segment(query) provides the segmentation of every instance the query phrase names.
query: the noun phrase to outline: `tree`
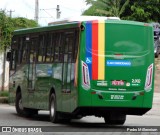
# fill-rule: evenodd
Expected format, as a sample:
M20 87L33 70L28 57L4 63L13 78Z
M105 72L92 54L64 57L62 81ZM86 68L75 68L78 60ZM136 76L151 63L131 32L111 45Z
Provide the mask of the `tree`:
M12 22L10 17L7 17L4 11L0 11L0 50L3 50L9 46L11 41L11 34L13 30L13 27Z
M126 19L138 21L145 22L157 22L159 21L160 23L160 0L134 0L134 2L130 1L130 5L129 8L131 8L127 11L129 11L127 15L123 18Z
M119 16L121 19L138 21L145 22L160 22L160 0L127 0L129 1L121 0L86 0L87 4L91 4L90 8L83 12L85 13L82 14L87 15L96 15L100 16L104 15L111 16Z
M4 86L5 74L6 56L6 49L10 46L11 42L11 39L13 30L22 28L35 27L39 25L35 22L35 21L24 18L13 18L13 19L7 16L5 12L6 11L0 11L0 51L3 52L3 67L2 80L1 84L2 82L2 91L4 90Z
M89 15L90 15L94 14L92 15L98 14L104 16L110 16L121 17L122 13L126 10L125 9L129 2L129 0L124 1L122 0L96 0L98 1L92 0L86 0L87 4L91 4L92 5L89 9L82 14ZM92 11L92 13L88 12L87 11Z
M33 27L37 27L38 25L38 23L36 21L21 17L17 17L19 18L12 18L12 22L15 29L29 28Z
M11 18L6 15L5 11L0 11L0 50L4 50L5 48L9 47L11 42L12 32L17 29L28 28L32 27L36 27L38 26L37 22L36 22L33 20L32 20L25 18L21 17L15 18Z

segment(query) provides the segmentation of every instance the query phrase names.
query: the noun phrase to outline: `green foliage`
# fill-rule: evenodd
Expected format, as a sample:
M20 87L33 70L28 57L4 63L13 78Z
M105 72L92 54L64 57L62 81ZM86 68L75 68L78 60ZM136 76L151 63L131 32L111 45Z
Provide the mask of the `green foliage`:
M83 15L98 16L103 16L103 14L96 12L96 8L97 10L96 6L92 5L94 6L92 6L88 9L83 12Z
M86 12L86 11L83 13L85 15L95 15L106 16L110 16L121 17L121 14L125 11L125 7L128 5L129 1L129 0L124 1L120 0L96 0L98 1L90 0L86 0L87 4L91 4L92 5L87 11L91 11L90 12Z
M160 22L160 0L122 0L86 0L87 4L91 4L90 8L85 11L84 11L83 15L90 15L107 16L117 16L121 18L122 19L139 21L144 22Z
M160 23L160 0L144 0L138 1L140 0L136 0L133 2L131 2L129 7L130 7L129 11L125 17L124 15L124 19L128 19L133 20L144 22L157 22L159 21Z
M8 97L9 93L8 91L0 91L0 97Z
M20 29L24 28L37 27L38 26L37 22L33 21L35 20L30 20L26 18L20 17L18 18L14 18L12 19L13 25L15 29Z
M28 20L30 19L20 17L16 18L11 18L6 15L5 11L0 11L0 51L2 51L6 49L6 48L10 46L11 41L12 33L14 30L24 28L36 27L39 25L33 20Z
M0 11L0 50L3 50L9 46L11 41L11 34L13 30L11 19L12 18L7 17L5 13L6 12Z

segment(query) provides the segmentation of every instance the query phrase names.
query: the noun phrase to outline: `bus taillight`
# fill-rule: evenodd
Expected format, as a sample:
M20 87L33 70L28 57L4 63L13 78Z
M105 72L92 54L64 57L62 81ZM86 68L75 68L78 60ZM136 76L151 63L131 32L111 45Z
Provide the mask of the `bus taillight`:
M148 67L146 76L145 89L147 92L151 90L152 83L153 73L153 63Z

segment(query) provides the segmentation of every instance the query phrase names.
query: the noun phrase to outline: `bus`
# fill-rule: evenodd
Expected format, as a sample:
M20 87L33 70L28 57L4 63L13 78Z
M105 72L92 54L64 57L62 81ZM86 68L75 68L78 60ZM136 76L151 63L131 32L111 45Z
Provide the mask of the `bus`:
M105 124L122 125L125 123L127 115L143 115L152 108L153 95L154 91L154 49L153 28L149 24L140 22L131 21L98 17L90 20L88 16L87 20L71 21L58 24L58 23L43 27L24 29L14 31L11 46L11 51L7 53L7 58L10 62L9 101L14 104L17 112L20 116L30 116L37 115L39 110L48 110L51 122L55 123L62 122L68 122L72 119L79 119L83 117L92 115L104 118Z

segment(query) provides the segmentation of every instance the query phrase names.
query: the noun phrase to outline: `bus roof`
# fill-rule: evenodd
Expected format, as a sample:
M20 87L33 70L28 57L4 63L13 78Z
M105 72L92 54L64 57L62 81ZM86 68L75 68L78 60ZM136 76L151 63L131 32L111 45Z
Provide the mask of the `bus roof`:
M72 17L63 19L59 19L56 21L48 23L48 25L63 24L63 23L72 22L80 22L85 21L100 20L120 20L120 18L118 17L112 17L98 16L76 16Z
M19 30L15 30L14 33L13 33L14 35L21 35L21 34L30 34L30 33L36 33L36 32L45 32L45 31L51 31L51 30L72 29L72 28L79 28L83 22L86 22L86 21L92 21L92 20L106 20L107 22L110 22L110 23L115 23L115 24L118 23L118 24L124 24L124 25L139 25L139 26L152 26L150 24L144 23L143 22L136 22L136 21L127 21L127 20L121 20L118 18L117 17L98 17L98 18L95 16L90 17L90 19L87 19L86 16L85 17L84 16L81 18L82 20L81 21L78 21L78 19L80 20L80 18L78 18L77 19L76 18L74 20L77 20L77 21L72 21L70 20L70 21L66 21L66 22L65 21L60 23L60 22L57 22L57 23L51 24L49 26L43 26L43 27L27 28L27 29L19 29ZM84 20L82 18L85 18ZM86 19L86 20L85 19Z
M75 22L71 23L59 24L53 25L55 26L50 26L36 27L32 28L20 29L14 31L14 35L28 34L31 33L41 32L44 31L42 32L53 30L67 29L70 28L76 28L80 27L80 23L78 22Z

